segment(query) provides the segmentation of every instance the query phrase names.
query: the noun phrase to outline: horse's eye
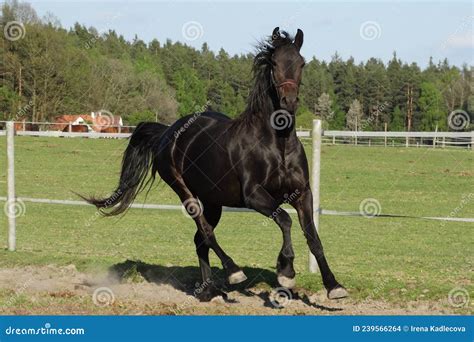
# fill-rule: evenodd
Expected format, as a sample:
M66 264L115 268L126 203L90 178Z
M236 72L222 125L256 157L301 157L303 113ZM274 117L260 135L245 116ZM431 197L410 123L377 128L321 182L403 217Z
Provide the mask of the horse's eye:
M301 68L304 68L306 64L304 61L301 66Z

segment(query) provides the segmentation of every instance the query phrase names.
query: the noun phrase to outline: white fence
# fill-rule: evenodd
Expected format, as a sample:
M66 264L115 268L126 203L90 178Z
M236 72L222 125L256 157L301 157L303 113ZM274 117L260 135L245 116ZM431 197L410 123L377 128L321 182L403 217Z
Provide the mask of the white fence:
M428 147L457 147L470 148L474 149L474 131L470 132L401 132L379 131L324 131L324 142L328 144L348 144L372 146L383 146Z
M330 144L334 145L345 144L350 144L362 146L409 147L452 147L469 148L474 149L474 131L470 132L428 132L376 131L348 131L326 130L322 132L322 144ZM21 129L16 131L16 135L21 136L55 137L82 138L127 138L132 134L123 132L123 130L132 131L136 126L130 126L116 127L118 131L122 130L122 133L101 133L92 131L86 132L73 132L71 124L67 131L53 130L57 124L46 122L42 123L20 122L15 122L15 127L21 127ZM297 128L297 136L301 139L312 139L311 130L307 129ZM7 134L1 128L6 125L6 121L0 121L0 136ZM38 130L24 130L34 124Z
M298 130L298 136L303 139L312 139L313 154L312 163L312 181L314 212L313 212L316 229L319 230L319 215L364 216L358 212L342 212L331 210L321 210L320 205L320 167L321 145L324 141L334 144L341 140L345 143L351 143L360 144L363 139L367 139L370 146L372 139L378 139L383 141L385 146L390 146L389 139L406 139L405 146L414 146L412 139L433 139L432 147L436 147L438 143L442 146L447 146L447 139L456 140L459 144L474 149L474 132L361 132L339 131L321 131L321 120L313 120L313 131L305 130ZM13 252L16 248L16 234L15 207L18 199L28 202L50 204L73 205L88 205L86 202L35 198L17 198L15 192L14 157L14 141L15 131L13 122L6 122L6 130L0 130L0 136L7 135L7 197L0 197L0 201L7 201L5 207L8 218L8 249ZM53 131L17 131L15 135L22 136L56 137L95 138L128 138L131 133L104 133L90 132L84 133ZM134 204L133 207L164 210L181 210L181 206L176 205L140 204ZM436 217L416 217L426 219L465 222L474 223L474 218ZM311 272L316 272L317 264L314 257L310 252L310 260L309 267ZM233 208L224 208L225 211L253 211L247 209ZM376 215L382 217L415 217L402 215ZM296 213L291 208L288 213Z

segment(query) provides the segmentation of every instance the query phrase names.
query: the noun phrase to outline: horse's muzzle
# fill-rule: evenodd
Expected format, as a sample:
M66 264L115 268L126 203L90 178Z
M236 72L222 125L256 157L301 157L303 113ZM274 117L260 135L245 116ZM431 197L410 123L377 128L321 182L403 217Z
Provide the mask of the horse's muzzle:
M289 96L284 96L280 98L280 107L285 110L286 110L291 113L295 113L297 109L298 103L298 97L296 96L291 95Z

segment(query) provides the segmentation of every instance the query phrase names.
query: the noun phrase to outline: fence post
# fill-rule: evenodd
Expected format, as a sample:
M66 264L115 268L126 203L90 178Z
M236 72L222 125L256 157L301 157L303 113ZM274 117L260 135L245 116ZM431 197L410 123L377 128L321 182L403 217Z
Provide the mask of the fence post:
M433 138L433 148L437 147L436 146L436 134ZM436 123L435 131L435 135L438 131L438 125Z
M15 251L16 247L16 215L15 210L16 204L15 187L14 164L14 122L8 121L6 124L7 146L7 200L6 205L9 229L8 230L8 251Z
M386 122L384 125L384 133L385 131L384 140L384 146L387 147L387 126L388 126Z
M321 151L322 129L321 120L313 120L312 141L312 183L313 205L313 218L317 234L319 231L320 202L320 167ZM318 271L318 267L316 259L310 250L309 255L309 270L311 273L315 273Z
M474 152L474 131L471 131L471 148Z

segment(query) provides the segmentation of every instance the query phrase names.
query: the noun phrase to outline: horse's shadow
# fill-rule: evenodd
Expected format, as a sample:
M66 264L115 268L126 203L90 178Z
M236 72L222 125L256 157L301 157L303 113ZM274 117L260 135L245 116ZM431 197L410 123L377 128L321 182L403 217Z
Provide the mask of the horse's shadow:
M152 283L169 285L189 295L196 296L201 286L201 276L199 267L193 266L171 266L153 265L141 261L127 260L109 267L109 275L114 278L122 281L130 278L141 277L146 281ZM242 295L250 297L257 296L264 301L263 306L274 309L279 309L279 307L274 305L271 298L271 291L262 290L257 293L253 292L251 288L256 285L263 283L273 288L279 288L275 273L269 270L255 267L243 267L243 271L247 276L248 280L239 285L229 285L226 281L226 275L224 271L214 266L212 270L213 281L216 286L227 292L232 291L237 291ZM293 300L300 300L308 306L316 308L325 311L341 311L341 308L331 307L316 304L310 301L306 293L302 295L298 292L291 291Z

